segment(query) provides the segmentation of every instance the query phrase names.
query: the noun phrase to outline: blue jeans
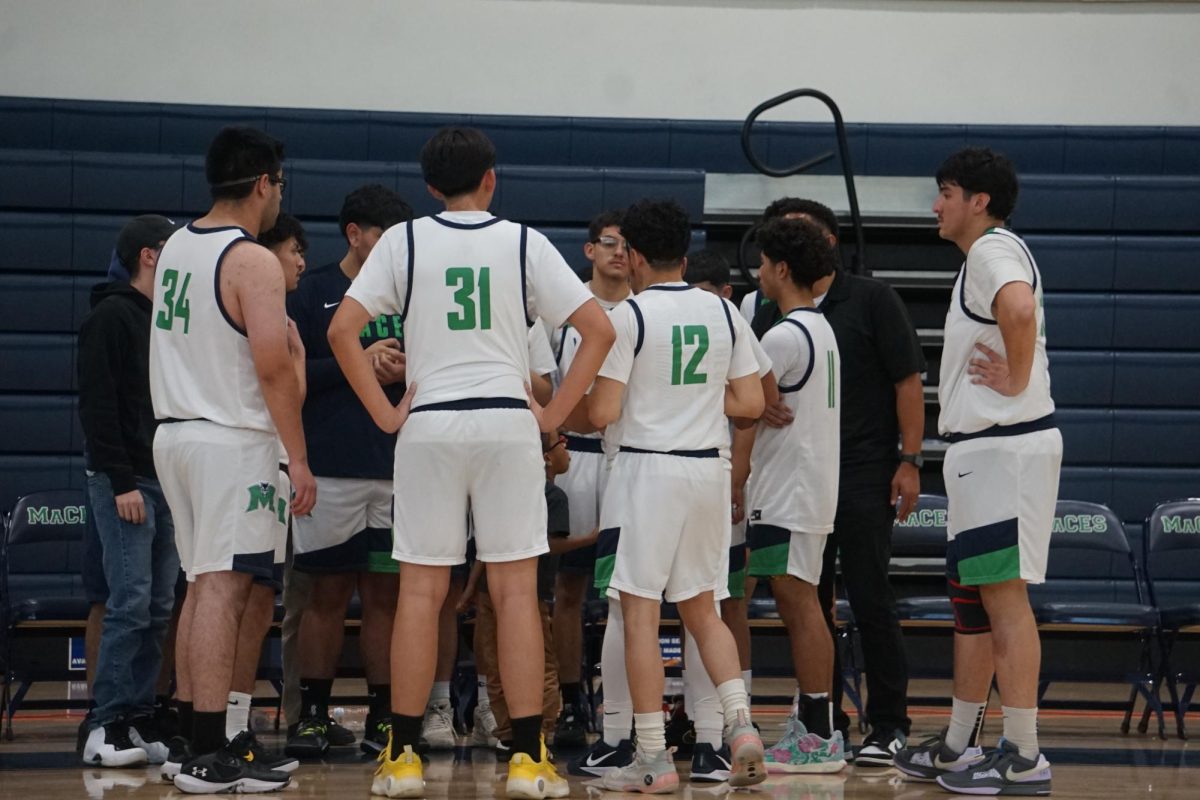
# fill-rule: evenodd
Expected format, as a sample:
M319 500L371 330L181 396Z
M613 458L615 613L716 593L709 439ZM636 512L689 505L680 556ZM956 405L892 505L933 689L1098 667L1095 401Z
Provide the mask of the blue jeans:
M139 478L137 482L144 501L146 521L138 526L119 519L112 484L104 473L88 474L89 497L101 544L105 577L109 588L94 685L95 722L102 726L122 716L149 712L153 710L154 691L162 660L162 645L173 610L177 575L180 567L170 511L157 481Z

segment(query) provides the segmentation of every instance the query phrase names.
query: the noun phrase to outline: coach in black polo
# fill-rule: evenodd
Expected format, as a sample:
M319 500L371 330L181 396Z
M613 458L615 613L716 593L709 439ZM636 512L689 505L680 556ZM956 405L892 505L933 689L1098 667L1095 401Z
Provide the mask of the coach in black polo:
M835 527L825 552L819 595L831 629L836 559L839 554L843 580L862 643L868 692L867 715L873 728L855 757L857 766L891 766L893 755L904 747L911 722L907 714L907 665L894 595L888 578L893 520L908 516L918 496L924 419L924 401L920 374L926 367L916 334L900 296L887 284L840 270L812 287L815 300L836 334L841 360L841 475ZM766 208L763 219L803 217L826 229L831 245L837 247L838 221L832 210L817 202L785 197ZM835 723L846 735L849 721L841 709L840 665L835 664L834 699ZM755 314L754 329L760 336L779 310L763 305ZM765 423L778 426L792 422L783 408L768 408Z

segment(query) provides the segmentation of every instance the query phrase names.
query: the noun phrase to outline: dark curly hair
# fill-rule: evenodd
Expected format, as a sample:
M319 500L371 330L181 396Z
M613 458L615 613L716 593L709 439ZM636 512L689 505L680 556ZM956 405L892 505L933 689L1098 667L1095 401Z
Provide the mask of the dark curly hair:
M763 222L773 219L781 218L788 214L802 214L810 218L825 228L827 233L837 236L839 231L839 222L835 213L827 206L814 200L792 197L783 197L771 203L764 211L762 215Z
M792 280L798 286L807 288L820 279L832 273L836 265L835 251L819 226L805 219L778 219L767 220L758 230L756 236L757 243L767 258L774 263L786 262Z
M625 212L621 225L621 230L630 248L640 253L654 269L667 269L677 266L687 254L691 240L690 222L686 212L676 201L669 199L643 199L630 206Z
M308 248L308 242L301 222L296 218L286 213L281 212L278 216L275 225L270 229L259 234L257 238L260 244L268 248L273 248L294 237L301 250L306 252Z
M1014 165L1007 157L988 148L968 147L953 154L942 163L936 174L937 186L958 185L968 197L977 193L989 194L987 213L995 219L1007 220L1015 208L1019 190L1018 180Z

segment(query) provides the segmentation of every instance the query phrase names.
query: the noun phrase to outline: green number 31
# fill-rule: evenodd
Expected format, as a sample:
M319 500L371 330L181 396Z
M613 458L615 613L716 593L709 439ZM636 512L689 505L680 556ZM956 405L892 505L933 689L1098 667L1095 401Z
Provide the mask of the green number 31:
M178 271L173 269L167 269L163 271L162 284L165 288L163 299L165 307L159 311L155 321L157 327L164 330L172 330L176 320L182 320L184 334L188 334L190 321L190 305L187 296L191 273L184 273L181 284Z
M447 321L450 330L471 330L476 329L487 330L491 329L490 298L490 267L479 267L477 280L475 270L469 267L453 267L446 270L446 286L454 288L453 300L460 307L460 311L447 313Z

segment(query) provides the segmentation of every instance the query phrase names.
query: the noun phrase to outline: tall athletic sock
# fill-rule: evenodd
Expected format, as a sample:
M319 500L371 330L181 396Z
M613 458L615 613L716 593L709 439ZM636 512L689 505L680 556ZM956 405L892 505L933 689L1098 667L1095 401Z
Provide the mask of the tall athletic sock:
M299 683L301 694L301 711L300 715L302 719L325 719L329 717L329 712L328 708L332 689L333 679L301 678Z
M722 706L724 720L727 725L731 725L739 711L745 711L748 722L750 717L750 711L748 698L743 680L739 677L727 681L716 687L717 692Z
M622 741L630 738L630 731L633 725L633 710L624 657L624 625L620 602L610 598L608 620L602 641L601 664L604 698L603 738L606 744L615 747Z
M978 738L986 708L986 703L977 703L961 700L955 696L952 701L952 714L945 743L948 748L955 753L961 754L968 746L978 746Z
M802 695L800 706L800 718L802 723L808 731L826 739L830 739L832 735L832 706L828 692L820 693L806 693Z
M423 720L423 716L410 716L392 713L391 718L392 722L391 751L390 759L394 760L402 754L405 746L410 746L415 754L421 734Z
M752 669L742 670L742 677L748 698L752 698L752 677L753 673Z
M487 687L487 676L483 675L477 675L477 706L484 711L490 710L490 700Z
M384 719L390 712L390 703L391 695L389 682L380 684L368 684L368 718L372 720Z
M794 692L791 708L789 714L793 719L799 719L800 711L800 699L802 695L798 685Z
M1038 742L1037 723L1037 708L1018 708L1002 706L1003 718L1003 734L1005 739L1017 746L1020 756L1027 759L1036 759L1040 751Z
M661 710L648 713L633 715L638 744L638 748L647 755L652 756L666 749L665 730L663 716Z
M177 701L177 707L179 715L179 735L190 741L194 738L194 709L192 701Z
M225 733L226 738L232 740L241 732L249 730L249 721L252 697L247 693L229 691L226 710Z
M512 754L524 753L536 761L540 761L541 755L540 751L541 733L543 718L541 714L517 718L512 718L511 725L513 736Z
M691 678L690 674L691 670L685 668L681 670L681 676L683 683L683 714L690 719L695 719L695 703L696 697L693 685L694 678ZM690 649L685 642L684 651L685 655L684 659L684 663L691 663L686 654ZM689 643L692 637L687 637Z
M429 701L429 705L450 704L450 681L435 681L432 686Z
M205 755L216 751L224 745L226 740L225 732L226 720L226 714L224 710L216 712L203 712L197 711L193 712L194 728L194 735L192 741L193 752L197 755Z
M703 663L695 637L688 635L684 648L685 662L693 666L683 672L685 702L690 696L690 708L688 712L694 721L697 742L711 745L715 749L721 749L724 724L723 713L716 689Z
M560 686L563 708L574 710L578 708L581 691L581 682L572 682L570 683L562 683Z

